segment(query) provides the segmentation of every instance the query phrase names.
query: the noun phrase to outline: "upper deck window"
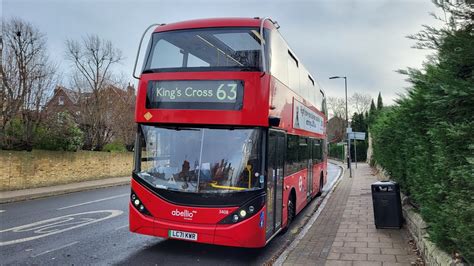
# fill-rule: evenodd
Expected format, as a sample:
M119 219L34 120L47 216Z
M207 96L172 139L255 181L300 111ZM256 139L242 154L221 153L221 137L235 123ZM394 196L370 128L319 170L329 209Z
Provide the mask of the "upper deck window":
M256 71L261 71L261 39L258 28L242 28L228 27L226 28L215 28L180 30L154 33L151 40L145 63L144 72L187 71L201 71L218 70L222 71L231 70Z

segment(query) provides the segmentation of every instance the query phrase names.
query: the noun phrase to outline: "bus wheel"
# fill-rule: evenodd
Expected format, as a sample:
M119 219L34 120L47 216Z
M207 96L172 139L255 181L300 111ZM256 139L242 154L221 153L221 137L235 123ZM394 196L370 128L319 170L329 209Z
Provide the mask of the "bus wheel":
M319 187L317 195L318 196L322 195L323 189L323 177L321 176L320 180Z
M294 198L295 197L291 196L288 201L288 227L291 224L294 219L296 211L295 210L295 205Z
M283 234L287 232L295 216L295 209L294 196L292 195L291 194L287 204L287 223L286 227L281 230L282 235Z

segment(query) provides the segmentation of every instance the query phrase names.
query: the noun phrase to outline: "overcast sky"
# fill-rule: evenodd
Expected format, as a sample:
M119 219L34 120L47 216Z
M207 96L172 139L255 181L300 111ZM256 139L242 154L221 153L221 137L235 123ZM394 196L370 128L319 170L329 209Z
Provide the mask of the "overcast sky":
M47 36L51 58L59 64L64 75L62 82L68 85L67 71L70 65L65 59L65 39L79 39L88 34L96 34L110 41L123 52L125 59L116 69L133 82L131 74L139 40L144 29L154 22L167 23L199 18L218 17L263 17L268 16L279 22L281 33L302 62L323 87L329 96L344 97L344 80L328 80L329 76L338 75L347 76L349 96L354 92L367 93L375 98L380 90L386 104L391 103L409 84L404 81L405 77L394 71L408 67L420 67L428 52L410 48L414 43L405 36L418 32L423 24L435 25L439 24L428 13L433 12L440 13L429 0L409 0L387 1L379 0L351 1L347 0L317 1L278 1L218 0L196 1L160 0L151 1L73 0L2 0L2 17L8 19L12 17L19 17L31 23Z

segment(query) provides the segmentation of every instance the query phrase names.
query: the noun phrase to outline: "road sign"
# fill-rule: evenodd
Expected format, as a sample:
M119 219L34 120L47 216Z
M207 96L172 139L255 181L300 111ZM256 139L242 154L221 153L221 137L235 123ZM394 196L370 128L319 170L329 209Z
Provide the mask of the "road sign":
M350 139L361 140L365 140L366 134L365 132L350 132L352 133L348 133L348 135Z

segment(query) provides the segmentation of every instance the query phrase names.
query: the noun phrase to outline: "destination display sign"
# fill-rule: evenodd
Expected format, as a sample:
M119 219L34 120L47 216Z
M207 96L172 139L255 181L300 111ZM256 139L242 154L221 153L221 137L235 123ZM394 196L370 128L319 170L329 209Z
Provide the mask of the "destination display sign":
M312 132L319 134L324 134L325 129L323 117L317 113L313 111L298 101L294 99L293 112L293 127L296 128Z
M243 96L244 82L241 80L164 80L162 81L150 81L148 84L146 108L151 109L199 109L222 110L238 110L242 109L243 103Z

